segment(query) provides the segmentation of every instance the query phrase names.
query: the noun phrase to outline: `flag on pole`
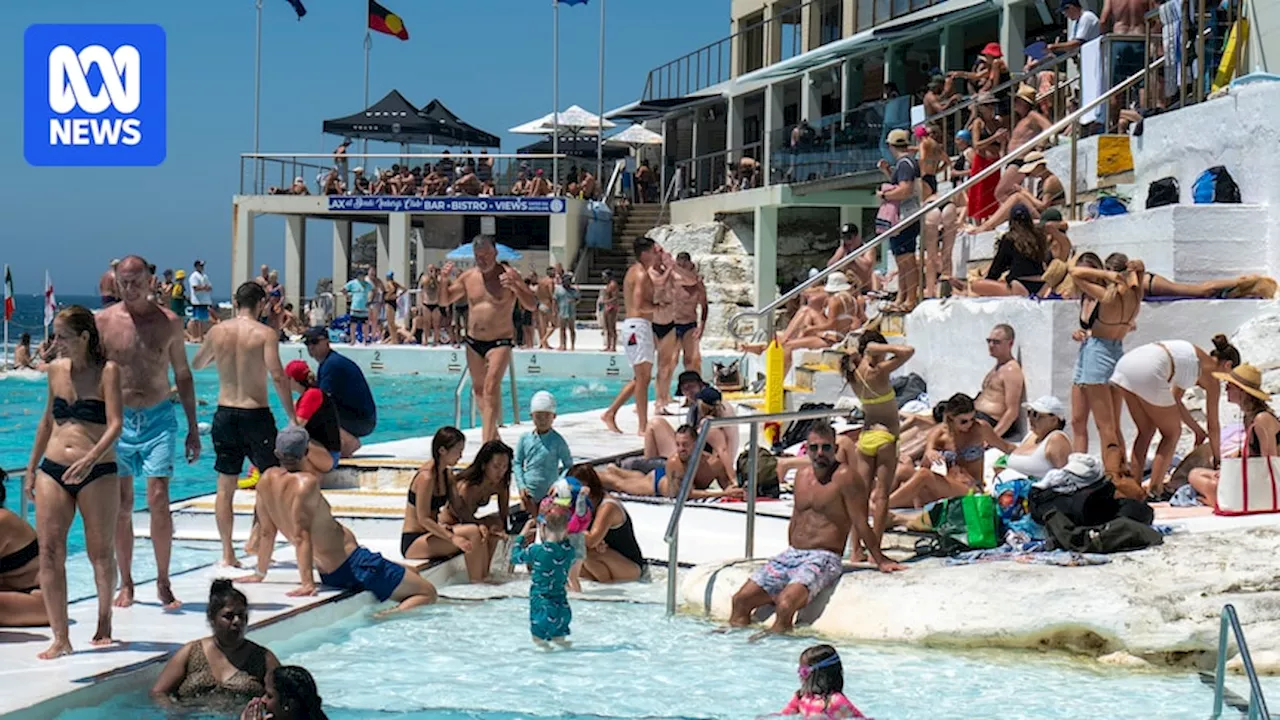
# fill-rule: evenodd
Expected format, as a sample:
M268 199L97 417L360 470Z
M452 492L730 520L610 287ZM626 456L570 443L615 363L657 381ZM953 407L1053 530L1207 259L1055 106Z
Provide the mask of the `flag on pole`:
M394 36L405 41L409 40L409 35L400 17L374 0L369 0L368 7L369 20L368 25L369 29L382 33Z
M10 269L8 265L5 266L4 289L4 318L6 322L11 319L16 309L12 278Z
M57 312L57 304L52 281L49 273L46 269L46 274L44 294L44 324L46 328L52 323Z
M291 5L295 11L299 20L306 15L307 11L301 0L285 0Z

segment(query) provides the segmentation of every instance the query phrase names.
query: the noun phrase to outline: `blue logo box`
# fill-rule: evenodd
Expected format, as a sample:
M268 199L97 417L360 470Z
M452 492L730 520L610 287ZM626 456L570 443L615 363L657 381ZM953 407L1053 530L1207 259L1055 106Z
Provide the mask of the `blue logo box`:
M164 161L167 151L166 106L166 36L162 27L152 24L38 24L27 27L24 40L24 156L32 166L157 166Z

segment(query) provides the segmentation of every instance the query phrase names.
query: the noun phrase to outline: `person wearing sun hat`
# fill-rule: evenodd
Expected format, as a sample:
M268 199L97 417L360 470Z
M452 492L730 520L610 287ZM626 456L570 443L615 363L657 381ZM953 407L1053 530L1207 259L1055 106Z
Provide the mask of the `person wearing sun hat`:
M1213 377L1226 383L1227 399L1241 408L1247 441L1246 446L1248 456L1253 457L1280 455L1280 420L1269 406L1270 396L1262 387L1262 373L1255 365L1243 364L1237 367L1213 373ZM1188 482L1197 494L1205 498L1205 503L1214 507L1217 503L1217 490L1220 478L1219 470L1215 468L1196 468L1189 471Z
M903 219L919 210L920 190L919 186L920 168L910 149L910 135L905 129L895 129L889 133L886 141L894 160L892 166L882 160L879 167L888 174L889 182L876 193L882 203L896 205L896 218ZM899 287L897 299L892 308L903 312L913 308L917 300L918 292L916 252L918 239L921 231L921 222L916 221L898 231L896 235L890 238L889 244L899 271Z
M1064 431L1068 417L1066 405L1055 396L1042 396L1021 406L1027 414L1028 433L1019 446L1006 456L1004 464L1009 469L1035 479L1043 478L1051 469L1064 467L1072 451L1071 440Z

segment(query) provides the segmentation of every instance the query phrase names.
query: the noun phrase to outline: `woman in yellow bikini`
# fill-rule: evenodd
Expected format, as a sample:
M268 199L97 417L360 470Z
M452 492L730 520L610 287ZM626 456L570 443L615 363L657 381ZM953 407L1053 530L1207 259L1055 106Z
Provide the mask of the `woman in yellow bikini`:
M870 331L860 337L857 350L846 355L842 361L842 372L846 381L861 402L864 415L864 427L857 442L856 450L839 461L852 463L858 477L867 483L869 491L861 496L870 497L875 514L873 533L878 547L888 519L889 498L898 461L897 440L900 432L898 407L890 376L913 356L914 348L904 345L890 345L880 332ZM851 534L855 562L865 559L860 557L862 547L855 528Z

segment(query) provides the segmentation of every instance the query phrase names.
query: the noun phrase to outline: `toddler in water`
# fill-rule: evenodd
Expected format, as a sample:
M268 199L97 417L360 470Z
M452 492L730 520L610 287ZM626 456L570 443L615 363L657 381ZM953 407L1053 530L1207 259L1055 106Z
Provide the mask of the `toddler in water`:
M580 577L583 562L586 556L585 534L590 528L593 518L593 506L589 498L589 494L580 481L572 476L564 476L553 485L547 499L551 500L556 505L564 508L570 513L567 525L568 540L574 552L574 562L568 577L568 589L577 592L581 592Z
M784 715L799 715L805 718L842 719L855 718L866 718L843 693L843 670L841 660L834 647L824 644L810 647L802 653L798 670L801 686L788 704L779 714Z
M527 564L531 573L530 602L530 615L531 633L536 644L546 646L548 641L567 646L572 614L568 600L566 587L571 567L574 563L574 551L568 540L570 512L567 508L558 505L548 496L541 505L537 525L540 541L532 545L532 527L528 528L519 543L513 546L511 557L513 564Z

